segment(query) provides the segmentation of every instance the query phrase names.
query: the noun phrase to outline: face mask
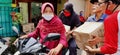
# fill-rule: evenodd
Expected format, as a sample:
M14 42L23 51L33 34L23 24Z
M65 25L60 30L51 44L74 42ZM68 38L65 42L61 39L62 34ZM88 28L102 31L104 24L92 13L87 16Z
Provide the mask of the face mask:
M108 15L112 14L113 12L109 10L105 10L105 13Z
M42 14L42 16L45 20L49 21L55 16L52 14Z
M118 3L117 5L112 11L108 10L109 3L108 2L107 7L105 11L105 13L109 15L113 13L119 5Z
M72 14L69 12L65 12L64 10L64 14L67 18L68 17Z

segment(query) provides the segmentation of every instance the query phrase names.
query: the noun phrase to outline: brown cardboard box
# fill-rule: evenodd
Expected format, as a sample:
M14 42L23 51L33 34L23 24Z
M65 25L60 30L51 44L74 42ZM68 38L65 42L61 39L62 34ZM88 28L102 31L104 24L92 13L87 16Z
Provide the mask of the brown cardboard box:
M32 32L32 30L33 32L35 28L34 27L34 23L27 23L29 24L24 24L23 27L23 32L28 33Z
M78 47L79 47L79 48L84 50L86 45L90 46L94 48L95 46L96 45L92 45L88 43L88 40L95 38L92 36L98 36L101 38L95 41L101 40L100 41L104 39L102 39L103 37L104 30L103 32L104 28L103 30L103 23L99 22L85 22L85 23L73 31L73 34Z

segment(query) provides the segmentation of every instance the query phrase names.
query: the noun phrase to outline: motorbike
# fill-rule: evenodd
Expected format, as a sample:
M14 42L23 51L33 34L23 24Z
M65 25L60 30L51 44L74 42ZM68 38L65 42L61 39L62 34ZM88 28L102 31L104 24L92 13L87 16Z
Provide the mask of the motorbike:
M12 48L11 50L11 46L14 47L14 45L10 45L10 46L7 44L6 43L10 42L8 41L4 38L2 37L4 36L0 36L0 55L13 55L11 52ZM17 37L21 37L20 36L18 29L14 26L12 26L12 30L16 33L17 33ZM0 26L0 30L4 29L4 28Z
M7 40L6 42L6 40L1 37L3 36L0 36L0 55L5 54L3 53L8 47L8 45L6 45ZM0 31L1 30L4 28L0 27Z
M7 41L0 37L0 55L5 54L3 53L8 47L9 46L5 44Z
M27 38L23 39L19 38L18 43L17 41L16 46L18 50L14 55L46 55L50 50L44 45L43 44L48 41L53 41L61 39L60 38L60 34L58 33L49 33L43 41L42 43L39 43L39 41L31 37L32 38Z

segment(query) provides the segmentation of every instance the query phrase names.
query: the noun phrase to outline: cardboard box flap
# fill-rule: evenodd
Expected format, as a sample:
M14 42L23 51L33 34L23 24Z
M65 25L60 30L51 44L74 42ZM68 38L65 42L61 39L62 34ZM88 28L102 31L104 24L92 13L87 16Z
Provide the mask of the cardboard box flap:
M94 31L96 29L102 26L104 24L101 22L85 22L85 23L73 31L76 31L74 32L86 33L90 33Z

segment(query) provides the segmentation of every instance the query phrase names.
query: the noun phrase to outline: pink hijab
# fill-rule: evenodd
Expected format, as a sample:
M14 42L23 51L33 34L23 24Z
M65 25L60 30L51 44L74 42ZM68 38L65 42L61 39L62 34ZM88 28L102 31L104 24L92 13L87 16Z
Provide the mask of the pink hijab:
M48 2L45 3L44 2L41 8L41 13L43 13L47 5L49 5L52 9L54 12L54 8L52 4Z

